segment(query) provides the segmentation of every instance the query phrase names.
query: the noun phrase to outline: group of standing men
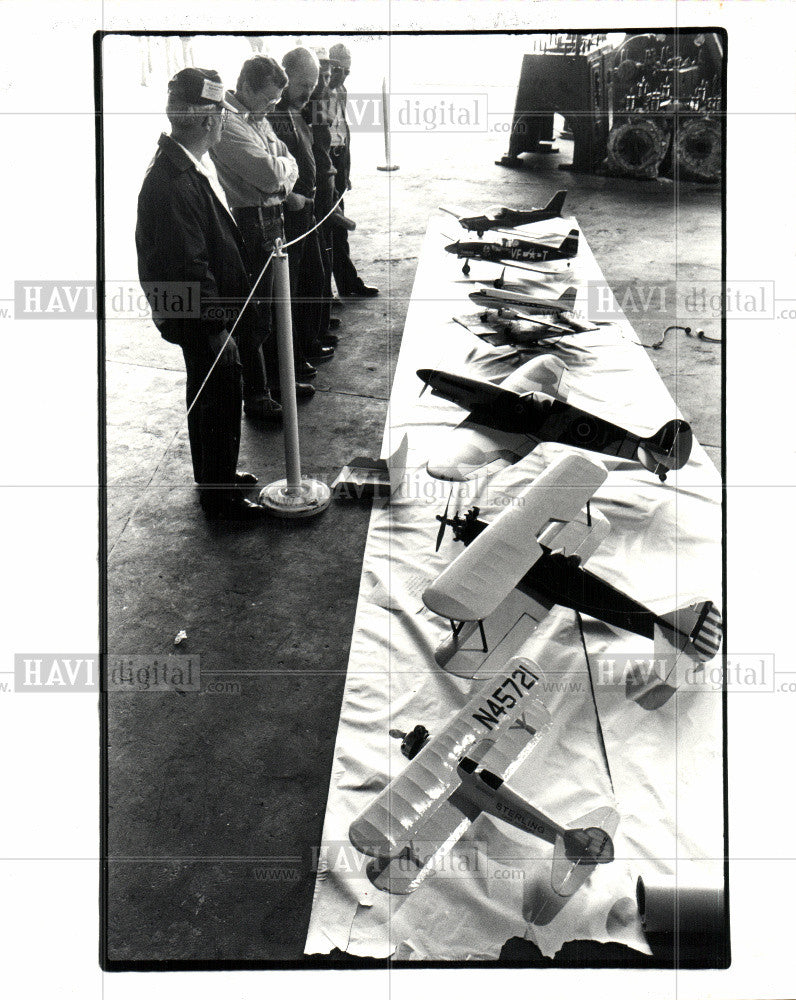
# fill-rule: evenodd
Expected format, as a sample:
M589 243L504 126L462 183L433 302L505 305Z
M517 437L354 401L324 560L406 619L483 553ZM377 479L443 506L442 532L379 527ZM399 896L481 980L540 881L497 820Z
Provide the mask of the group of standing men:
M280 239L288 245L296 397L311 398L318 364L332 360L338 340L339 319L331 314L333 275L339 295L374 296L378 290L363 283L349 255L348 233L355 225L344 215L342 197L350 187L350 133L346 118L346 79L351 67L351 53L340 43L327 52L298 47L285 54L281 65L268 56L257 55L243 63L235 90L224 91L218 72L190 67L176 74L169 83L167 109L172 135L162 135L139 196L136 235L140 279L162 337L182 347L187 371L188 428L193 468L202 507L209 517L258 518L264 511L242 495L258 481L252 474L237 471L242 408L253 419L280 420L282 396L277 341L274 335L274 267L268 262ZM161 292L165 282L199 286L199 316L167 311ZM252 303L240 312L263 267Z

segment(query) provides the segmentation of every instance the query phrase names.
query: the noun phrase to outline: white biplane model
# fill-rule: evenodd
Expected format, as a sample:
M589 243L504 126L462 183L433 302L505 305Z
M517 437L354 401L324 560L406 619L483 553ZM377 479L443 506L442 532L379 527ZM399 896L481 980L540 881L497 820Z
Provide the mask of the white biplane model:
M516 657L507 664L503 673L492 677L440 733L428 741L403 771L375 798L349 828L349 839L356 849L372 858L366 873L376 887L397 894L409 894L438 871L442 861L482 811L554 845L550 883L560 897L570 897L588 878L597 864L609 863L614 858L613 840L618 823L618 813L609 806L591 813L564 827L508 787L506 782L536 748L550 722L550 715L538 694L543 677L536 663L524 657Z
M608 520L598 511L591 511L590 499L608 476L603 465L573 452L556 460L488 525L479 519L479 508L472 508L464 517L441 515L437 544L438 550L446 527L452 526L455 538L468 546L422 593L427 609L451 622L451 635L436 651L437 664L456 674L457 668L448 666L465 642L479 628L484 649L487 653L483 623L516 588L529 599L524 614L538 625L554 605L566 607L600 620L613 628L652 639L656 648L655 663L664 671L651 670L647 676L627 675L627 694L644 709L653 710L665 703L679 686L680 652L696 665L715 657L722 641L722 617L709 599L659 615L582 567L610 531Z

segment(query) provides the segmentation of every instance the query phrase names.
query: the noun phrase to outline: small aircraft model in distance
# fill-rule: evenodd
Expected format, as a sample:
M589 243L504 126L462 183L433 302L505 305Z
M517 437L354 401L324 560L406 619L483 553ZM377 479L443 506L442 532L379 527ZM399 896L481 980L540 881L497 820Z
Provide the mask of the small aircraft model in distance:
M447 527L452 527L454 539L467 546L425 590L422 599L428 609L451 623L452 634L438 648L434 658L444 668L479 628L484 652L488 652L483 623L516 588L530 600L523 613L538 625L554 605L566 607L599 620L612 627L651 639L656 645L656 662L665 672L639 678L632 674L626 678L628 693L642 707L651 711L663 705L677 688L677 658L671 656L671 646L698 662L710 661L720 649L723 618L709 599L659 615L582 567L611 531L608 520L598 511L591 511L590 500L608 476L602 464L575 453L557 459L488 525L480 519L476 506L463 516L448 517L448 509L439 517L438 550Z
M539 694L543 676L537 665L526 657L511 659L501 674L492 677L438 735L426 742L404 770L375 799L349 827L349 839L356 849L373 859L365 871L375 887L396 894L410 894L438 870L440 862L483 811L554 846L550 883L559 897L570 897L588 878L598 864L610 863L614 857L613 838L618 824L618 814L609 806L591 813L564 827L507 786L506 781L535 750L552 720Z
M470 293L469 298L478 305L488 310L494 310L499 317L531 321L537 323L543 328L548 328L555 332L566 334L589 331L599 329L597 324L582 318L576 310L577 290L574 286L570 286L559 296L553 299L532 295L528 293L502 288L502 277L495 280L492 287L486 288ZM562 322L567 324L567 328L562 328L561 323L550 323L538 319L538 315L553 315Z
M510 230L520 226L560 217L568 191L564 190L556 193L545 207L526 210L518 210L503 206L492 206L482 215L466 216L458 209L440 205L441 210L456 217L462 227L468 231L475 231L480 239L486 231L505 229Z
M469 260L473 259L494 263L500 263L527 270L539 270L528 265L535 263L544 263L563 260L567 261L578 255L579 233L577 229L572 229L557 248L544 243L527 239L514 238L510 239L504 238L499 242L465 242L457 241L446 246L445 251L465 260L462 271L466 276L470 271Z
M459 482L471 478L493 462L502 459L504 467L524 457L542 441L557 442L608 456L635 460L664 482L669 471L682 468L690 457L693 435L689 424L681 419L670 420L649 437L642 437L553 396L543 388L534 389L532 379L537 372L533 361L520 368L501 385L465 376L432 369L420 369L416 373L433 394L455 403L471 414L456 430L476 431L473 442L463 441L462 455L442 461L431 460L427 466L430 476Z
M532 317L538 314L547 314L558 315L575 313L577 296L577 289L573 286L567 287L563 293L556 298L541 297L527 293L504 289L500 286L495 286L481 289L470 293L469 298L478 305L488 309L499 310L508 310L521 316Z

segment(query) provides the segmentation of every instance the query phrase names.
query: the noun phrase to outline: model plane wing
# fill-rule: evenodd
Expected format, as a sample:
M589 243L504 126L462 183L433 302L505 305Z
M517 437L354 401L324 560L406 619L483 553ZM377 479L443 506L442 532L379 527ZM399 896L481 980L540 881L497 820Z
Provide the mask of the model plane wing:
M508 595L543 553L538 539L550 522L574 520L608 475L603 465L581 455L571 454L563 456L552 464L457 557L423 593L423 601L431 611L452 621L477 621L488 617Z
M530 452L538 444L538 440L526 434L502 431L487 427L467 417L454 431L445 434L445 444L428 460L427 471L435 478L450 481L466 481L480 474L493 473L515 463ZM519 367L501 383L501 387L522 394L539 391L563 401L567 399L568 389L562 384L567 368L560 359L551 355L542 355Z
M449 852L481 810L456 792L461 782L456 768L464 754L500 755L507 779L531 753L549 724L550 716L538 694L543 676L535 662L519 656L508 663L503 672L489 679L437 736L431 739L412 762L378 795L349 828L349 839L356 849L378 860L369 873L376 884L393 892L410 892L436 868L429 863Z
M484 288L471 293L469 297L478 304L491 308L514 308L518 310L525 308L543 309L552 312L574 312L577 298L577 289L573 286L568 286L561 295L556 298L541 297L522 292L493 287Z

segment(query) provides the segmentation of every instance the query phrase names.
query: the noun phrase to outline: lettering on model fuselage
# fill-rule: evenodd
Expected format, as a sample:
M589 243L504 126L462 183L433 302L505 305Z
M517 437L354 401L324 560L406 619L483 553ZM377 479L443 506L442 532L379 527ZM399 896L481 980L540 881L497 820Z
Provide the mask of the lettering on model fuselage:
M498 686L484 704L478 706L478 710L472 713L472 718L481 724L490 732L500 724L500 715L507 715L509 710L513 709L526 693L531 691L539 678L521 665L517 666Z
M540 835L543 835L546 831L545 827L537 821L498 801L495 804L495 811L503 818L515 825L519 825L530 832Z
M532 248L516 247L501 247L496 245L492 245L486 249L485 256L493 256L496 260L507 259L526 261L545 261L552 252L549 250L545 250Z

